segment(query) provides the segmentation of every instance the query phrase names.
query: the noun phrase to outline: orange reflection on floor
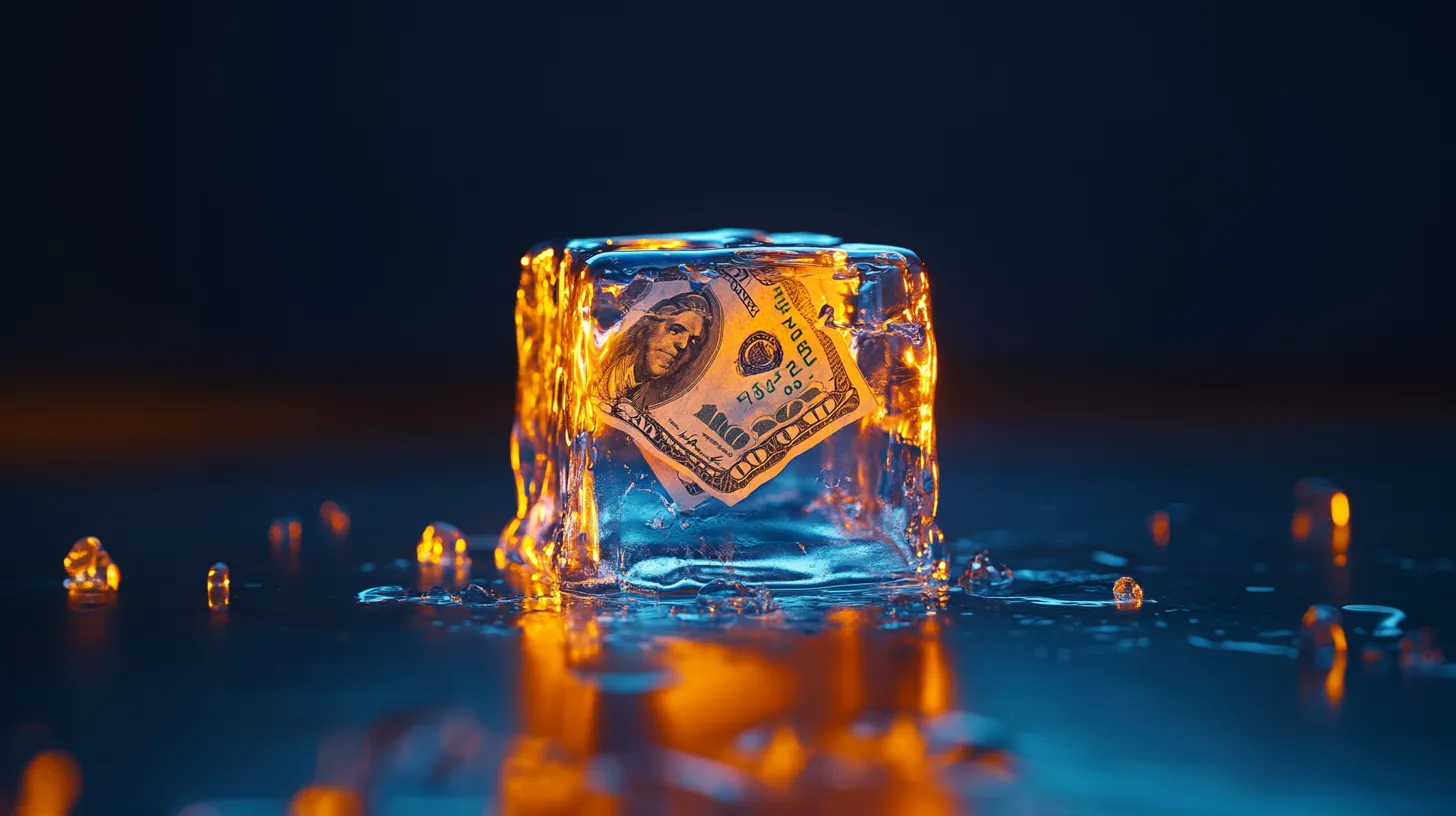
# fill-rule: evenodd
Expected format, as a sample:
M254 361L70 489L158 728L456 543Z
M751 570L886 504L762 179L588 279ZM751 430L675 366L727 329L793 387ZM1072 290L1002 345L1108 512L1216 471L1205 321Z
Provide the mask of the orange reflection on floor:
M704 633L674 628L651 643L649 663L668 680L604 693L590 678L613 656L606 620L578 614L572 602L564 601L561 611L533 613L521 620L523 657L519 707L524 727L501 768L501 812L507 814L558 814L663 812L904 813L949 814L966 812L949 779L1010 779L1012 765L1006 752L944 737L955 730L957 692L954 669L942 640L942 621L926 618L904 628L881 630L878 617L856 608L833 611L820 632L793 635L749 629Z
M1346 526L1338 526L1331 531L1331 546L1334 566L1343 567L1347 565L1347 555L1350 539L1350 528Z

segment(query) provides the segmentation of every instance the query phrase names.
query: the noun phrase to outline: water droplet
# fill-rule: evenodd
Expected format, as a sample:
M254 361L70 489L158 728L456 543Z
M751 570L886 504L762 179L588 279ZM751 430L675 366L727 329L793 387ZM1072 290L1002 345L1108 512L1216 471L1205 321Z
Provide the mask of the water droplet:
M421 603L436 605L447 605L457 603L460 599L454 596L447 590L440 586L436 586L420 595L419 599Z
M1141 586L1131 577L1123 576L1116 581L1113 588L1113 596L1118 604L1141 605L1144 595Z
M974 556L957 581L965 591L972 594L989 594L1009 588L1014 579L1014 573L1003 564L997 564L992 561L989 552L983 550Z
M840 481L839 477L836 475L832 469L822 469L818 475L817 480L824 488L832 489L839 485Z
M437 565L454 563L458 559L468 558L468 544L464 535L454 525L437 521L426 527L417 546L417 561L421 564Z
M360 603L367 603L395 602L409 598L409 593L401 586L382 586L364 590L357 594L357 598Z
M80 592L96 592L115 591L119 586L120 572L100 541L94 537L86 537L76 541L64 559L63 564L68 576L63 585L69 590Z
M489 605L495 603L496 599L491 591L476 584L471 583L460 590L460 602L469 605Z
M720 579L709 582L700 589L695 600L695 607L700 613L712 614L727 612L748 615L766 614L777 608L767 588L734 581Z

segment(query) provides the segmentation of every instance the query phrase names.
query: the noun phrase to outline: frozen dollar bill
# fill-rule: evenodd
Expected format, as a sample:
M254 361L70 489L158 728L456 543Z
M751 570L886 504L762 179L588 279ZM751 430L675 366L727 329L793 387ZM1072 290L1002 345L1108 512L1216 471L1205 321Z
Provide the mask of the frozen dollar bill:
M601 419L633 437L674 500L695 502L713 496L732 506L829 435L876 409L870 389L851 357L842 334L820 326L819 311L827 300L812 279L761 268L737 267L720 270L719 277L691 279L678 271L663 272L654 280L640 280L628 288L627 312L604 352L591 393ZM679 477L665 479L664 468Z

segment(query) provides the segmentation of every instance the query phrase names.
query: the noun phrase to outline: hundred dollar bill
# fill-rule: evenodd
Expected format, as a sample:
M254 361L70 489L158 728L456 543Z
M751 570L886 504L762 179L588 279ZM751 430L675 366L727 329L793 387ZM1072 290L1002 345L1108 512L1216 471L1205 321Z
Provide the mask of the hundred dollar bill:
M627 313L605 350L591 393L601 419L632 437L671 496L685 507L713 496L732 506L784 468L789 461L875 409L875 399L849 353L841 333L821 327L819 313L827 298L811 280L760 268L736 267L722 270L718 278L692 280L675 270L632 284L619 299Z

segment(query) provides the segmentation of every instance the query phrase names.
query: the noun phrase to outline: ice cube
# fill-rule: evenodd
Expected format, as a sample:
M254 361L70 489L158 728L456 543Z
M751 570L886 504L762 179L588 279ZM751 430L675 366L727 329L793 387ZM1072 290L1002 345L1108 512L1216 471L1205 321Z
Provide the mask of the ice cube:
M926 275L914 253L890 246L844 243L826 236L722 230L716 232L571 241L537 248L523 257L516 315L519 367L512 455L519 510L500 538L505 570L585 589L687 590L722 578L777 587L929 580L938 559L933 401L936 356Z

